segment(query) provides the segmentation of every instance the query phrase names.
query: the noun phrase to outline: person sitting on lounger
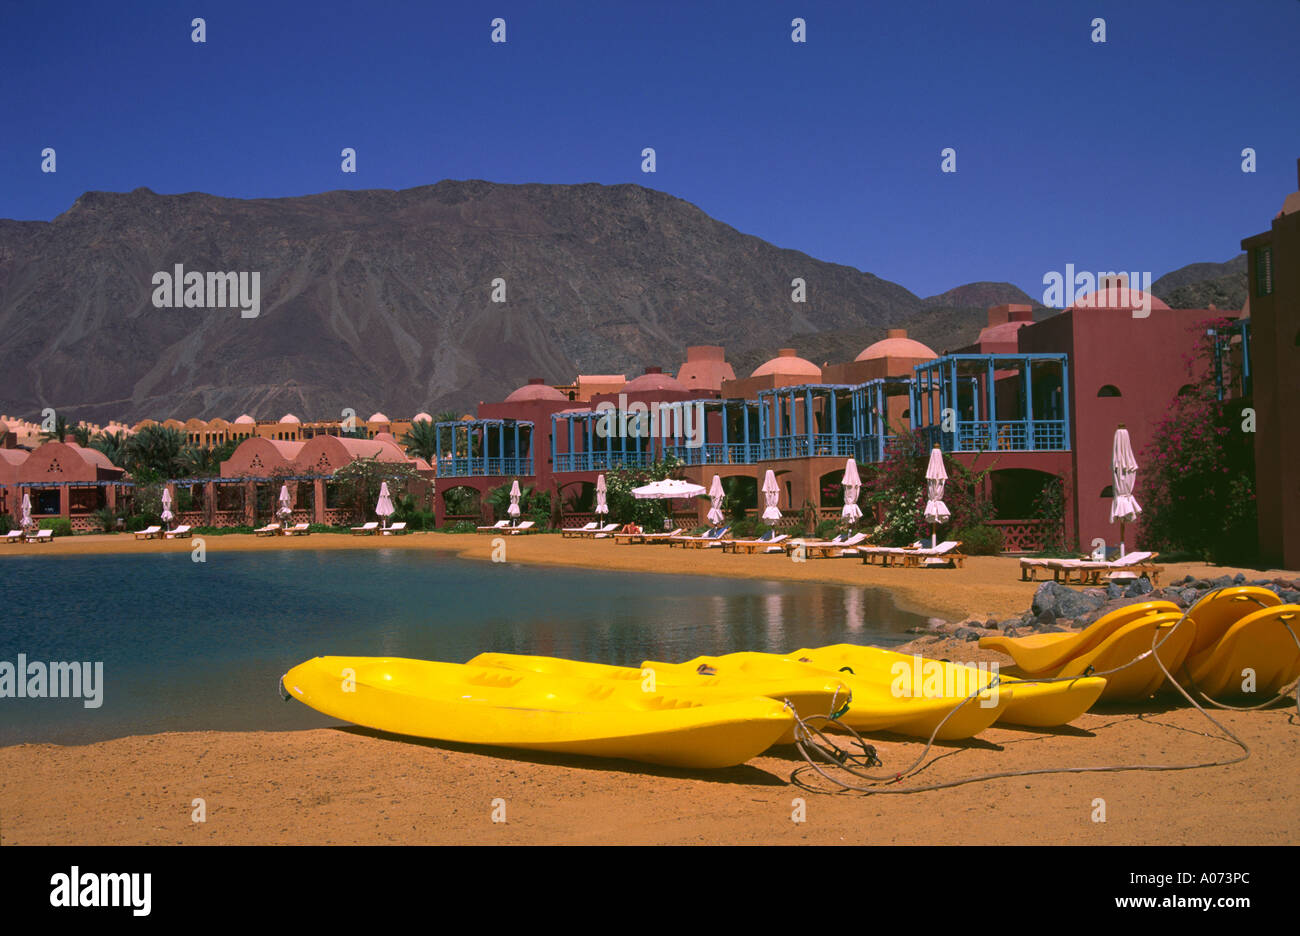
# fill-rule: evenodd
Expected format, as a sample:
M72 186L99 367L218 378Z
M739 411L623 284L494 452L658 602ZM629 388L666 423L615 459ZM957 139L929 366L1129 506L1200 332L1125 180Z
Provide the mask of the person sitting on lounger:
M620 532L624 534L640 534L644 531L638 524L630 523L625 525L621 528Z

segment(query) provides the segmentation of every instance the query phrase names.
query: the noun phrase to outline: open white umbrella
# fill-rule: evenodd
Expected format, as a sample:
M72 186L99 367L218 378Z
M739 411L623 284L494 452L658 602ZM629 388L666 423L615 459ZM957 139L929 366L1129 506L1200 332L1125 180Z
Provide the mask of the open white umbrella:
M950 517L950 511L943 502L944 487L947 477L941 450L937 444L932 450L926 472L927 488L927 500L924 512L924 518L932 523L932 549L937 544L937 538L934 525L947 522Z
M719 476L715 474L709 490L709 495L711 502L711 508L706 517L712 526L718 526L723 522L724 518L721 508L725 495Z
M384 527L387 528L386 518L395 513L395 509L391 499L390 493L386 482L382 482L379 497L376 508L376 514L385 520Z
M773 469L767 469L762 489L765 501L765 508L761 516L765 520L774 523L781 519L782 515L778 507L780 492Z
M21 507L22 514L21 517L21 527L25 530L32 524L31 509L31 505L29 492L24 491Z
M607 487L605 477L602 473L598 478L596 484L596 498L595 513L599 515L607 515L609 511L607 500Z
M510 504L507 510L508 516L513 517L519 517L521 513L519 503L521 495L521 491L518 480L516 478L512 483L510 494Z
M1124 556L1125 524L1136 520L1142 509L1133 495L1138 467L1132 448L1128 431L1121 423L1115 432L1112 455L1113 496L1110 517L1112 523L1118 520L1120 524L1120 558Z
M842 518L851 524L862 518L862 512L857 502L861 489L861 482L855 459L848 458L842 481L843 499Z
M666 479L632 489L633 496L638 499L683 499L690 498L705 494L706 490L703 486L683 480L675 479Z
M169 524L175 518L172 509L173 500L170 488L164 487L162 498L162 507L161 518L165 524Z

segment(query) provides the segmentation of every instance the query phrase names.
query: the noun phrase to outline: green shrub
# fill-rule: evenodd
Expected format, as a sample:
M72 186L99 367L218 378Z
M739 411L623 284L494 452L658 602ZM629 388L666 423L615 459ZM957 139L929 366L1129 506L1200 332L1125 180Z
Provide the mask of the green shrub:
M444 526L438 531L445 533L475 533L477 525L473 521L467 520L461 520Z
M985 525L976 525L963 528L954 532L951 538L961 542L961 551L968 555L997 555L1001 553L1003 542L1003 537L1000 529Z
M768 531L770 525L760 518L744 518L733 521L728 538L744 539L760 537Z
M92 512L92 516L96 525L102 532L111 533L117 531L117 518L123 515L114 508L105 506Z
M243 525L241 526L219 527L211 527L203 526L195 527L192 531L192 535L211 536L216 536L238 534L251 534L254 530L253 526ZM128 526L131 524L128 519Z
M72 531L71 520L67 518L58 517L60 518L48 518L39 520L39 529L52 529L55 537L66 536L72 536Z
M834 518L830 518L817 523L815 530L815 537L820 540L830 539L839 532L842 523L841 519Z

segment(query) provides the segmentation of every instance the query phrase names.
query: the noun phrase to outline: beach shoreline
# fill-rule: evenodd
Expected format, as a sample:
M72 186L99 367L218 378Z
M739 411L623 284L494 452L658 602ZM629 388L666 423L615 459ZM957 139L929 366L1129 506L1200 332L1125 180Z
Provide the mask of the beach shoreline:
M143 555L159 553L192 553L197 539L202 539L207 562L218 561L221 551L395 549L438 552L469 560L494 561L494 550L503 549L499 561L666 575L683 574L865 587L886 590L900 610L957 622L973 615L982 619L1018 617L1029 608L1035 590L1043 582L1021 582L1017 558L1001 556L971 556L961 568L885 568L846 558L795 560L783 555L735 555L716 549L681 549L658 545L628 545L605 540L566 538L553 534L506 536L417 532L398 536L355 536L329 533L295 537L230 534L175 540L137 540L130 534L92 534L61 538L47 544L6 545L0 552L0 566L5 556L38 556ZM1194 562L1164 564L1163 585L1187 575L1210 579L1243 572L1247 580L1277 577L1300 578L1300 572L1246 569Z

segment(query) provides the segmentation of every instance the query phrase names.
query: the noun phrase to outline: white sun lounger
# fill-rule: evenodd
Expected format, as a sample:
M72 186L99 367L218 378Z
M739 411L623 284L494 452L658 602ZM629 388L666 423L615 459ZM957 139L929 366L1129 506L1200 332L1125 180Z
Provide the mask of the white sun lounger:
M40 542L52 542L54 537L54 531L50 529L44 529L33 535L29 535L25 537L25 542L29 543Z
M180 525L173 530L163 532L164 538L169 539L190 538L192 533L192 527L189 525Z
M4 542L12 543L23 542L23 530L10 530L4 537Z
M509 528L510 524L510 520L501 520L489 526L480 526L476 527L476 531L480 533L488 533L492 532L503 531Z
M162 526L150 526L135 533L135 538L138 540L157 538L162 534Z
M372 521L357 527L352 527L351 531L353 535L373 535L377 530L379 526L378 521Z

